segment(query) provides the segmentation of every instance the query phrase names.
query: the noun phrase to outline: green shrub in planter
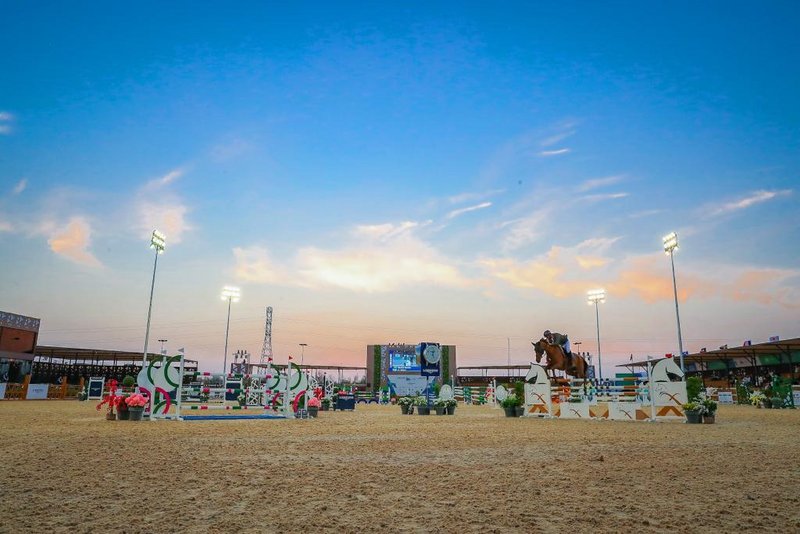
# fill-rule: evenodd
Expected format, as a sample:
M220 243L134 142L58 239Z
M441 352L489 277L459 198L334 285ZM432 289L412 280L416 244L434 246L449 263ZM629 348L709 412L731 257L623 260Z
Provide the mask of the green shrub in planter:
M127 388L131 388L136 385L136 380L133 376L129 375L127 375L123 378L122 383L123 387Z

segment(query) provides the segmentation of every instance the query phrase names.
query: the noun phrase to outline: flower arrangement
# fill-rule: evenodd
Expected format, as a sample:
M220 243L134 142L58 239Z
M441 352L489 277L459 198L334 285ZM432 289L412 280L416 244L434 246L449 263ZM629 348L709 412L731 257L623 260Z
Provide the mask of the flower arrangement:
M247 401L247 400L246 396L244 392L241 392L237 397L237 401L240 407L241 406L245 406Z
M414 400L413 398L408 396L405 396L398 399L397 404L401 406L409 406L414 404Z
M701 403L703 410L703 416L714 417L718 407L718 403L710 398L706 398L701 401Z
M143 408L148 404L147 398L140 394L137 393L126 397L125 402L129 408Z
M702 415L705 411L704 405L699 401L691 401L682 405L683 410L686 412L690 412Z
M440 408L449 406L448 405L448 401L443 399L438 399L434 402L434 406Z
M419 396L415 398L414 403L415 405L420 406L427 406L428 404L427 398L423 396Z
M331 399L327 397L324 397L321 401L321 405L325 407L330 407L330 406L332 403Z
M108 384L109 394L105 395L100 403L97 404L96 409L99 411L103 405L107 405L107 419L115 419L116 415L113 409L118 405L120 397L116 396L117 382L115 379L111 379Z
M307 407L310 408L318 408L321 406L321 402L319 398L315 397L313 397L308 400Z
M456 407L458 404L457 400L453 399L450 399L445 401L447 407Z
M766 395L758 391L754 391L754 392L750 394L749 399L750 404L754 406L760 406L766 399Z

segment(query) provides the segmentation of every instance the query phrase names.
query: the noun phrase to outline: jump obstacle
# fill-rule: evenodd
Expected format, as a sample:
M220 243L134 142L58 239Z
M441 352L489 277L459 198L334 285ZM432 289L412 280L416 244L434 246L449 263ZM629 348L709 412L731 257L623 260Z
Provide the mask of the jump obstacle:
M299 407L305 408L308 398L313 395L320 396L332 393L333 383L326 380L323 388L319 388L316 380L290 360L284 372L274 367L271 358L262 373L249 375L233 374L193 373L190 377L194 381L190 386L184 386L184 360L181 354L158 361L151 361L149 365L141 370L137 378L137 386L150 400L147 410L151 419L193 420L246 419L292 419ZM183 415L184 410L267 411L271 413L254 414L208 415ZM222 386L213 386L213 382L221 382ZM245 379L250 385L244 387ZM241 395L244 401L240 403Z
M525 379L524 417L574 419L596 419L642 421L682 420L685 416L682 405L687 402L687 393L684 373L672 358L665 358L652 365L648 363L647 379L638 383L617 385L582 379L570 380L564 384L553 386L548 378L544 366L532 363ZM498 386L496 396L499 401L506 397L508 393L503 386ZM669 376L676 376L681 379L673 382Z

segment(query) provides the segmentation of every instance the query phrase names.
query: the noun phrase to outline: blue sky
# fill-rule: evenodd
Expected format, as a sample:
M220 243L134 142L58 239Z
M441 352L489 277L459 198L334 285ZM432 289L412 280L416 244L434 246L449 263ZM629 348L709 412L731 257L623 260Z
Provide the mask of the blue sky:
M585 291L599 285L610 291L601 315L604 353L610 361L677 350L668 260L659 252L661 236L676 229L682 244L676 260L687 349L797 334L800 291L798 189L800 162L800 39L796 36L800 13L796 3L620 3L539 5L520 4L408 3L392 7L361 4L241 5L143 4L133 11L102 4L36 6L7 3L0 9L0 187L0 256L4 265L0 296L3 309L43 318L41 343L141 349L152 259L146 247L153 226L167 233L168 247L159 267L152 332L213 367L221 360L225 309L217 294L224 283L242 286L243 300L234 308L230 346L260 351L265 305L275 307L274 341L277 354L294 353L302 341L312 363L360 363L367 343L432 340L458 344L463 363L500 363L511 337L513 361L530 360L529 342L547 328L566 332L594 351L594 313L585 303Z

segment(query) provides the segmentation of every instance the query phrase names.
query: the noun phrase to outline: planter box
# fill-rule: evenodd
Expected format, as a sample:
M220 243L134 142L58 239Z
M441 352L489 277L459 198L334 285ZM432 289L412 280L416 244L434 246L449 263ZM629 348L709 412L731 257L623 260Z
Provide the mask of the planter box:
M448 415L454 415L456 408L456 406L448 406L446 410Z
M128 412L129 410L129 419L132 421L141 421L144 410L144 407L129 407Z
M516 407L504 407L503 409L506 417L517 417L516 412Z
M430 415L430 408L426 406L417 406L417 410L419 415Z
M687 424L698 424L702 423L702 416L700 412L695 412L685 411L686 419Z
M446 415L447 411L447 407L445 406L436 406L435 409L436 415L443 416L441 415Z
M401 413L404 414L408 414L409 412L409 406L407 405L402 405L400 406L401 410Z

